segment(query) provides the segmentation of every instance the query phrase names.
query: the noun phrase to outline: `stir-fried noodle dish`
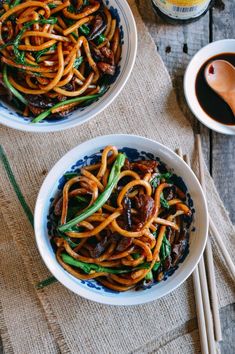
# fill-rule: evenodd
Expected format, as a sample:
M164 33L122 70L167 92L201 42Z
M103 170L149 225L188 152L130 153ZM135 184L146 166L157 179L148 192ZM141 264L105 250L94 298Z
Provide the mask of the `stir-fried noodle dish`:
M117 21L101 0L46 0L42 1L20 0L0 0L0 95L22 111L24 117L34 117L30 120L34 123L39 122L48 117L64 117L78 106L88 105L105 93L110 83L118 72L118 65L121 55L121 46L120 31Z
M64 175L65 183L60 194L56 196L50 211L50 217L52 225L52 244L55 249L57 259L63 268L78 279L86 280L94 278L105 287L118 291L125 291L133 288L138 289L149 287L153 282L159 282L176 269L178 263L182 261L188 251L189 231L192 220L191 200L182 185L180 178L168 171L165 165L157 160L146 160L130 161L123 152L118 152L116 146L107 146L103 151L98 162L84 167L77 172L69 172Z

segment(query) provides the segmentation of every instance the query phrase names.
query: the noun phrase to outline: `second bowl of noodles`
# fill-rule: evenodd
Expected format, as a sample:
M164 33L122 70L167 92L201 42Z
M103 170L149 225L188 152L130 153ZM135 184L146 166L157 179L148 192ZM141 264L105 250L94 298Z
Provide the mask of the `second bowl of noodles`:
M38 196L35 212L35 230L38 247L44 262L57 280L76 293L91 300L114 305L132 305L148 302L166 295L180 285L191 273L197 264L205 246L208 226L207 209L205 199L198 180L188 166L173 152L159 143L142 137L125 135L112 135L93 139L80 145L65 155L53 168L45 180Z

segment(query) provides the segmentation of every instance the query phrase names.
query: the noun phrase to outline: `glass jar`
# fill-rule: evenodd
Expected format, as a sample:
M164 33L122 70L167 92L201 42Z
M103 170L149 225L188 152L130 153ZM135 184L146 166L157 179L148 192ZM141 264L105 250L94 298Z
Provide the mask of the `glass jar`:
M192 22L197 20L206 13L213 4L214 0L152 0L152 4L154 9L158 15L168 22L174 24L180 24Z

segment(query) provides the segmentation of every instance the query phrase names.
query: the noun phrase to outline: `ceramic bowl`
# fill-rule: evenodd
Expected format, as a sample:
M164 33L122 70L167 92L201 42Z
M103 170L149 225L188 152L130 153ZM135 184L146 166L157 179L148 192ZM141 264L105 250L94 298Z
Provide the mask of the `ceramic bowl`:
M71 113L63 119L57 120L46 120L42 122L33 124L31 123L12 107L1 101L0 102L1 123L12 128L25 131L36 132L46 132L59 131L79 125L93 118L111 104L121 91L126 83L131 73L135 61L137 48L137 33L135 21L130 8L126 0L104 0L104 2L118 22L121 34L122 50L122 54L118 69L118 73L117 76L106 93L94 103L84 108L79 108Z
M191 60L186 70L184 78L184 93L188 104L191 110L196 117L205 125L209 128L217 132L225 134L234 135L235 133L235 125L226 125L219 122L211 118L202 108L198 101L196 96L195 85L197 75L200 69L205 62L211 58L217 55L224 53L235 53L235 39L227 39L213 42L207 45L197 52Z
M206 242L208 227L208 215L206 203L204 195L197 178L187 164L168 148L159 143L142 137L129 135L111 135L98 137L83 143L70 151L56 163L45 179L38 196L36 204L34 220L36 240L39 251L43 260L50 271L62 284L75 293L87 299L106 304L115 305L134 305L146 303L161 298L175 289L188 278L196 266L203 252ZM62 177L66 171L76 170L84 164L89 164L94 158L106 146L111 144L116 146L120 149L124 149L129 158L133 160L144 158L148 159L159 158L173 172L182 178L185 184L193 202L193 207L195 211L193 225L193 229L190 234L189 247L188 253L184 260L170 276L164 281L155 284L149 289L136 291L132 290L125 292L114 292L102 286L94 280L80 280L74 277L63 269L57 261L50 242L50 222L48 223L49 210L52 202L58 192L62 187L64 181Z

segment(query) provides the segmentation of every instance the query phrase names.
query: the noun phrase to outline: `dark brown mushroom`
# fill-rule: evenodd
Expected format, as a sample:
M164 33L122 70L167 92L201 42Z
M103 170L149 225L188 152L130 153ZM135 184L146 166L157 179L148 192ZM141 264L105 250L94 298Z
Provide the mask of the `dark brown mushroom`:
M180 259L183 255L185 251L188 244L189 235L188 230L184 229L181 232L178 240L177 243L173 244L171 255L172 259L172 265L175 266L176 266Z

